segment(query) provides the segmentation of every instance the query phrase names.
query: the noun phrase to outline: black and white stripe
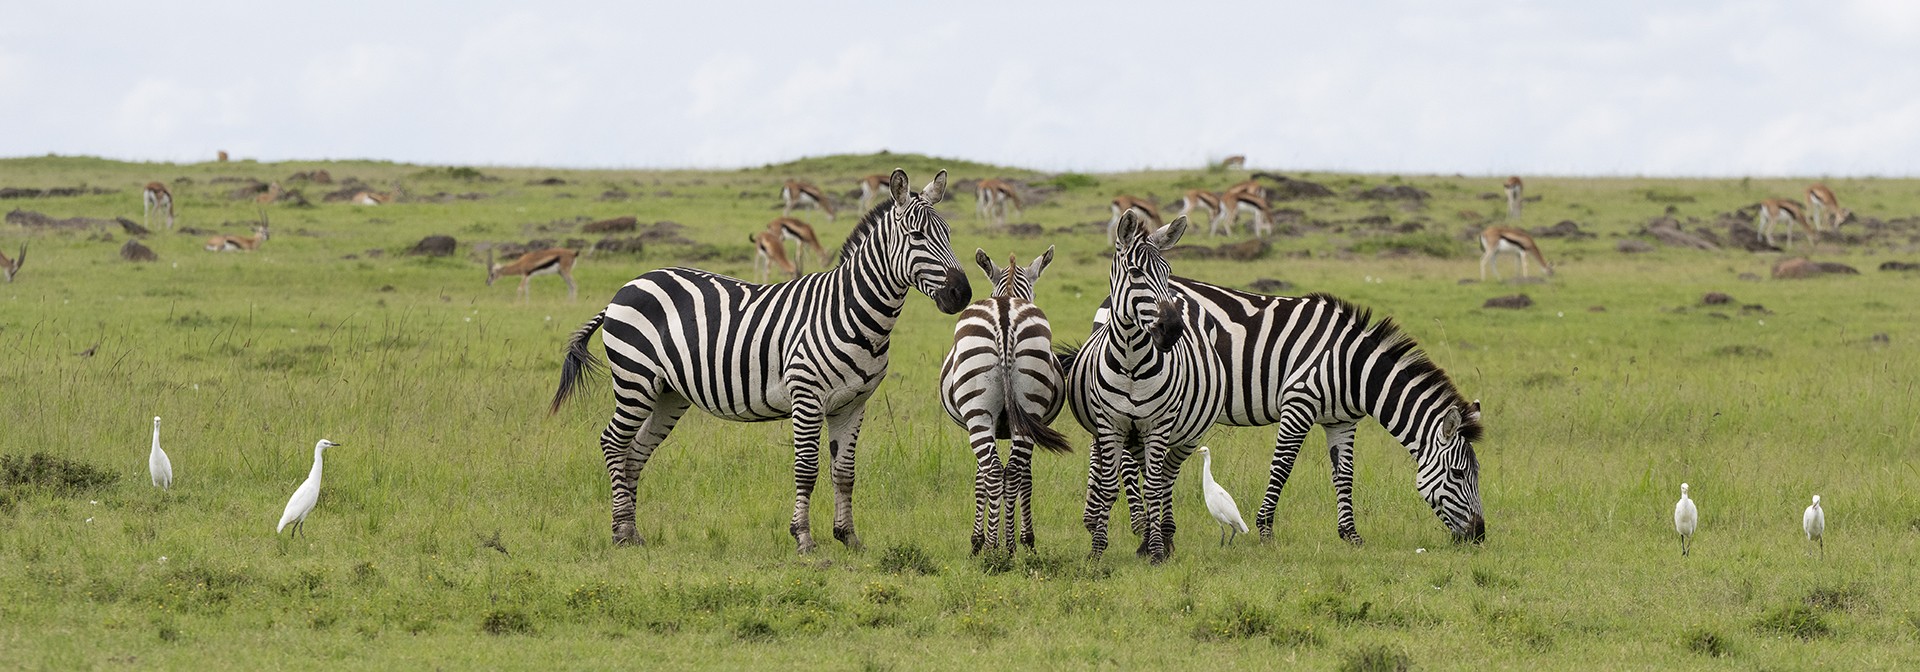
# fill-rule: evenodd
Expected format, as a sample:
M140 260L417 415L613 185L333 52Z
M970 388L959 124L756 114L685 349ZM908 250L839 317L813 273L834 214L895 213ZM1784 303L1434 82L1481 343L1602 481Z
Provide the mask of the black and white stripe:
M1316 424L1325 427L1337 501L1339 536L1359 545L1352 504L1353 442L1357 421L1372 415L1410 452L1417 465L1416 488L1457 539L1483 541L1485 526L1478 486L1478 463L1472 447L1482 434L1478 401L1468 402L1449 379L1390 318L1374 323L1370 311L1322 293L1298 298L1252 294L1185 278L1171 279L1176 292L1204 313L1216 330L1212 337L1229 373L1229 395L1220 423L1237 426L1279 425L1270 468L1270 482L1255 522L1264 538L1270 538L1277 501L1307 433ZM1097 316L1096 332L1104 318Z
M690 405L727 420L747 422L792 418L796 498L790 530L803 554L813 549L808 506L818 471L820 431L826 429L835 495L834 536L850 547L858 547L852 516L856 442L866 402L886 373L891 332L911 289L927 293L944 313L956 313L970 301L970 285L949 247L949 226L934 209L947 188L944 170L918 195L909 193L906 173L896 169L890 177L891 200L870 211L849 235L834 269L784 283L760 285L692 268L651 270L623 286L605 309L572 335L552 409L568 398L585 372L598 364L585 349L588 337L604 325L603 341L613 369L615 412L599 438L611 482L613 539L617 543L641 543L635 524L635 482L651 455Z
M1144 532L1141 551L1157 563L1165 561L1174 546L1171 492L1181 464L1223 410L1227 389L1224 369L1200 315L1169 286L1170 269L1160 251L1177 242L1188 224L1184 217L1149 233L1139 213L1128 209L1114 226L1115 255L1110 274L1112 320L1095 330L1081 349L1060 354L1067 367L1068 400L1083 427L1095 436L1090 461L1084 523L1092 535L1092 554L1099 555L1106 548L1108 519L1120 485L1117 464L1130 458L1145 467L1144 521L1135 516L1136 528Z
M1046 316L1033 301L1033 284L1053 258L1052 246L1038 259L1023 268L1010 258L1008 268L997 268L983 250L977 250L976 261L993 283L993 297L973 303L961 312L955 328L954 343L941 368L941 399L950 418L968 432L977 467L974 483L975 517L971 540L973 552L997 549L1003 537L1007 551L1015 551L1014 516L1016 501L1021 512L1021 542L1033 549L1031 457L1035 443L1059 453L1071 450L1066 438L1048 426L1062 407L1062 373L1051 352L1051 329ZM1004 470L997 451L996 439L1009 439L1010 445ZM1000 536L1003 513L1005 537Z

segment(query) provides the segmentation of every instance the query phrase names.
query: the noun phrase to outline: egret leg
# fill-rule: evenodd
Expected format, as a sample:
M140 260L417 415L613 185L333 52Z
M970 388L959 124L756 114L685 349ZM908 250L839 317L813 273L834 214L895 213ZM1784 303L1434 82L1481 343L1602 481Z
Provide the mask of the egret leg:
M1231 528L1230 524L1228 526L1223 526L1219 547L1225 547L1227 540L1227 530Z
M1236 527L1229 526L1230 534L1228 541L1228 545L1232 545L1233 541L1237 538L1238 531Z

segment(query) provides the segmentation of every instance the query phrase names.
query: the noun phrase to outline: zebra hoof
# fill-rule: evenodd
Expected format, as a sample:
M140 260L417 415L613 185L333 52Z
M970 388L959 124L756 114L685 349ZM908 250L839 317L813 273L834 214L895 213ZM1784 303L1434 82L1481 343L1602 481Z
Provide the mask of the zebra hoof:
M1021 537L1021 543L1025 545L1029 551L1037 551L1035 535L1029 531Z
M803 533L796 536L797 548L797 552L802 555L806 555L812 553L815 549L815 545L810 534Z
M978 556L983 548L984 540L982 536L976 535L971 538L972 555Z
M615 546L639 546L644 545L644 540L638 535L634 525L630 522L614 525L612 540Z
M1136 550L1136 557L1147 557L1151 554L1151 550L1147 541L1143 538L1139 546Z
M1363 538L1355 530L1344 530L1339 533L1341 538L1353 546L1358 547L1363 546L1364 542Z
M863 545L858 536L851 528L835 528L833 533L835 538L848 548L857 551L862 549Z

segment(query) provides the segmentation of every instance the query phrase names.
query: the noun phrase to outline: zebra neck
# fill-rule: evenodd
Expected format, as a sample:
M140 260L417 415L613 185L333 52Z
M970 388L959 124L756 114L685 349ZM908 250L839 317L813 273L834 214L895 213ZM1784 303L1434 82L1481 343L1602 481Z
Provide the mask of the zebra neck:
M1395 374L1415 363L1406 356L1392 362L1382 359L1371 362L1373 369L1385 367L1389 373L1378 383L1361 376L1369 368L1366 362L1381 355L1376 353L1356 354L1353 377L1358 383L1348 388L1355 397L1347 402L1376 418L1401 444L1417 454L1421 435L1430 424L1431 416L1443 409L1451 396L1443 384L1444 376L1435 370L1421 371L1408 383Z
M841 297L848 305L841 311L827 316L830 320L848 321L865 336L876 342L885 342L902 311L907 295L912 291L908 283L889 277L875 249L878 245L868 244L845 256L841 264L822 274L832 293Z
M1157 354L1149 334L1138 322L1130 320L1116 313L1112 320L1106 324L1108 335L1105 346L1108 355L1117 360L1136 368L1141 364L1152 360Z

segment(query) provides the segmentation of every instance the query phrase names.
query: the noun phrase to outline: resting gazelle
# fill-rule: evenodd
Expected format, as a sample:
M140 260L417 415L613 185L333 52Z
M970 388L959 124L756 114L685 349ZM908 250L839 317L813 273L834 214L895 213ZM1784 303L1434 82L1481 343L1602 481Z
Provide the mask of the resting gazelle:
M771 269L776 266L788 275L790 279L798 279L800 275L798 268L787 256L782 236L777 230L769 229L750 234L750 240L756 248L755 270L757 282L764 284L768 282Z
M1521 218L1524 183L1520 176L1510 176L1503 185L1508 205L1508 219L1517 220Z
M576 251L563 248L551 248L526 253L507 264L495 264L492 248L488 250L487 264L488 268L487 285L491 286L497 279L507 276L522 276L518 292L521 297L530 301L529 284L532 276L543 274L559 274L565 281L569 290L569 300L575 300L577 288L571 272L578 255Z
M268 227L264 225L254 226L254 236L250 237L228 236L215 236L210 238L204 248L205 250L222 252L233 251L253 251L258 249L259 245L268 239Z
M977 200L976 206L977 213L981 218L993 220L997 225L1005 225L1009 204L1015 212L1024 210L1016 190L1010 183L998 179L988 178L980 181L976 188Z
M162 182L149 182L144 186L143 201L143 223L151 226L151 214L156 208L166 213L168 229L172 229L174 225L174 214L173 199L168 188Z
M0 253L0 272L4 272L5 280L9 283L11 283L24 262L27 245L23 243L16 257L10 259L5 256L4 253Z
M796 180L787 180L782 187L781 193L784 203L782 215L787 217L795 207L810 203L826 213L829 221L835 221L836 214L831 202L819 188L807 182Z
M1532 236L1521 229L1501 226L1492 226L1485 229L1480 236L1480 244L1483 250L1481 265L1481 280L1485 281L1488 268L1491 266L1496 279L1500 278L1497 266L1497 256L1501 253L1511 253L1517 257L1521 277L1527 277L1526 259L1529 255L1543 268L1547 276L1553 276L1553 268L1544 258Z
M1127 210L1138 210L1156 227L1160 225L1161 219L1158 209L1150 202L1128 195L1115 196L1110 205L1112 216L1109 225L1109 229L1118 224L1121 217Z
M1806 198L1812 222L1818 228L1828 228L1836 230L1853 216L1851 210L1840 206L1833 192L1824 184L1816 183L1808 188Z
M1761 239L1769 245L1773 245L1772 229L1775 225L1784 224L1787 232L1787 246L1792 247L1793 225L1797 224L1806 234L1807 239L1812 242L1815 232L1798 203L1790 199L1769 198L1761 200L1756 218L1756 223Z
M791 258L796 269L800 268L809 250L824 268L829 262L829 258L818 238L814 228L802 220L790 217L778 217L768 223L767 230L776 233L776 242L780 243L784 251L784 241L793 241L799 244ZM802 271L794 270L795 278Z

